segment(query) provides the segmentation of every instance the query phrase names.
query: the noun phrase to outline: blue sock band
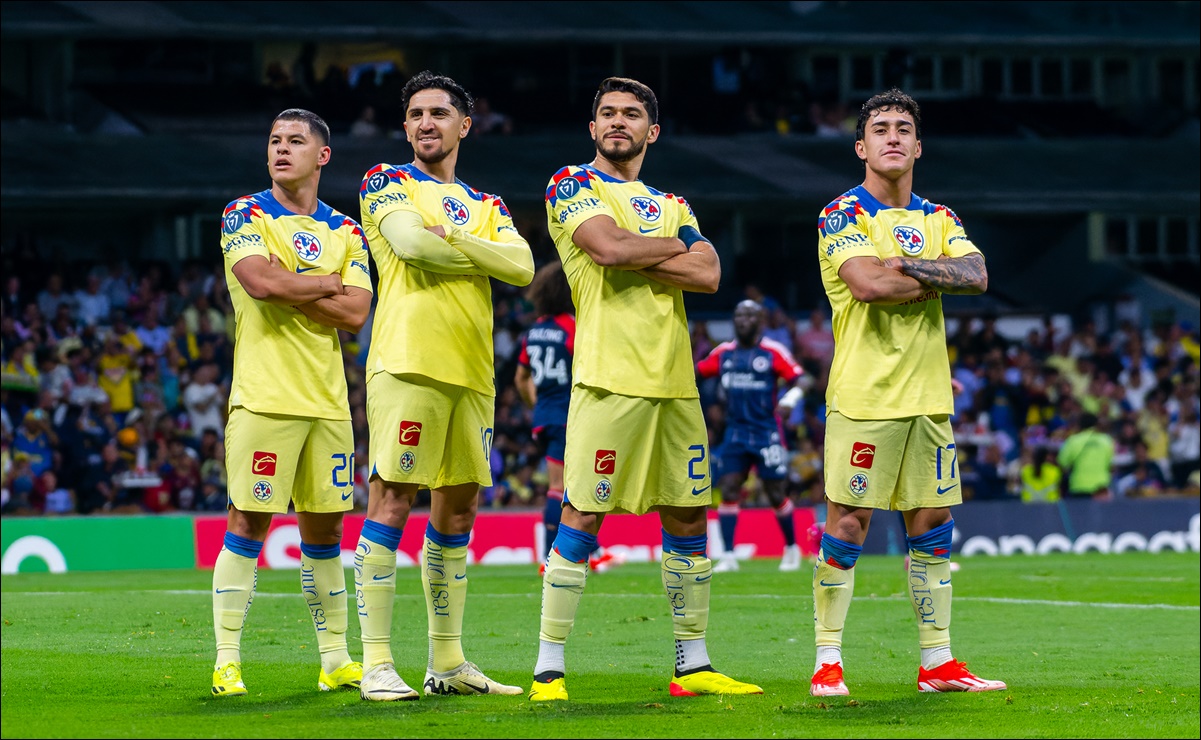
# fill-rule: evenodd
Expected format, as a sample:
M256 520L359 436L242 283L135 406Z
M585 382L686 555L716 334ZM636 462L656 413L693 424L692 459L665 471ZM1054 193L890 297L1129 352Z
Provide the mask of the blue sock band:
M597 546L597 537L589 533L574 529L567 525L560 523L554 543L553 548L560 556L572 562L579 563L586 562L590 554Z
M239 555L257 560L263 546L263 542L256 541L227 532L224 539L224 544L225 548Z
M705 556L707 548L707 533L691 537L680 537L672 536L663 529L662 534L662 548L664 552L683 555L700 556Z
M821 551L825 561L837 568L844 570L851 570L862 552L862 547L843 541L825 533L821 540Z
M397 550L402 534L402 530L371 520L366 520L361 531L362 537L381 546L393 551Z
M924 534L914 538L906 537L908 549L913 553L938 558L950 558L951 551L954 520L953 519L944 524L931 530Z
M431 523L427 523L426 533L425 534L426 538L444 548L451 548L466 547L470 539L470 532L457 535L449 535L438 532Z
M340 556L341 549L339 544L321 545L315 545L302 542L300 546L302 554L312 559L318 559L323 560L336 558Z

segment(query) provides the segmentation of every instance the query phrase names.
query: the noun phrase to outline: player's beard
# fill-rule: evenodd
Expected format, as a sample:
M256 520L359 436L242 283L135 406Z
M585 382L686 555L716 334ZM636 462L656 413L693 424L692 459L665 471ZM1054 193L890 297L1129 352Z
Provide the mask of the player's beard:
M628 149L624 150L620 148L621 142L610 142L606 146L606 142L603 138L597 142L598 151L608 160L615 163L622 163L627 162L642 154L645 148L648 139L644 137L641 141L635 141L632 137L630 140L630 145Z
M435 151L431 153L426 152L419 146L414 148L414 152L417 159L426 164L431 165L440 163L452 153L453 148L448 149L440 147Z

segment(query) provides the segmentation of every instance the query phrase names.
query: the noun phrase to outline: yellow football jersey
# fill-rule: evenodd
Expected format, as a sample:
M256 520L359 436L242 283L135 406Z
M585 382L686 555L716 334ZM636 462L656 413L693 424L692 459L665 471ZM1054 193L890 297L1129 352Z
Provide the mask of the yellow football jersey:
M562 260L576 308L577 326L572 382L625 395L658 398L698 398L682 290L630 271L601 267L571 241L578 225L597 215L611 216L622 229L648 236L674 237L682 225L700 226L684 198L656 190L638 181L623 181L605 174L588 165L561 168L550 180L545 197L549 231Z
M819 259L823 283L833 311L832 324L836 345L826 397L828 409L853 419L886 419L954 413L941 293L933 289L901 305L874 305L856 301L838 273L845 260L861 256L936 259L941 255L960 257L980 251L968 238L958 217L949 209L914 195L906 208L884 206L860 185L844 194L824 209L819 218Z
M367 239L379 273L379 294L367 364L368 378L379 372L414 373L494 396L493 314L490 278L485 275L454 275L425 270L398 259L378 228L386 215L400 209L419 213L425 225L454 226L487 241L524 241L515 228L508 209L499 197L478 191L457 180L451 184L438 181L411 164L400 166L377 164L364 175L360 190L361 215Z
M345 372L337 330L312 321L297 309L250 298L231 270L244 257L276 255L284 268L303 274L340 274L343 284L372 291L368 257L362 230L356 222L319 201L315 214L303 215L290 212L267 190L232 201L224 210L222 238L226 278L236 315L234 369L229 405L259 412L339 420L350 419Z

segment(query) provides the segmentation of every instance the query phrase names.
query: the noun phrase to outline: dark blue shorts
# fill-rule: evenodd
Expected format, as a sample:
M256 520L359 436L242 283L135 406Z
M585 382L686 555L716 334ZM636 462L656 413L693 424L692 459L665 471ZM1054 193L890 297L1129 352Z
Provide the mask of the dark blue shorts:
M734 472L746 474L753 464L757 469L758 475L764 481L780 480L787 477L789 454L781 442L778 432L759 438L728 440L723 442L715 456L718 477Z
M565 454L566 425L544 425L533 430L533 436L540 449L547 460L562 464Z

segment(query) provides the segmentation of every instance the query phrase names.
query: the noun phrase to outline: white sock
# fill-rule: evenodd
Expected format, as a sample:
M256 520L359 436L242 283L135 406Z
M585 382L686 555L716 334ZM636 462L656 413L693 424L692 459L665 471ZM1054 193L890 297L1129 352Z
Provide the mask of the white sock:
M565 644L540 639L538 657L534 672L535 676L548 672L556 672L565 675L565 661L564 652Z
M921 648L921 661L922 667L926 670L931 670L948 662L954 659L949 645L931 648Z
M822 664L841 664L842 660L841 653L841 648L838 646L818 646L816 656L815 672L821 669Z
M676 640L676 674L680 675L688 671L711 666L711 662L707 653L705 637L692 640Z

